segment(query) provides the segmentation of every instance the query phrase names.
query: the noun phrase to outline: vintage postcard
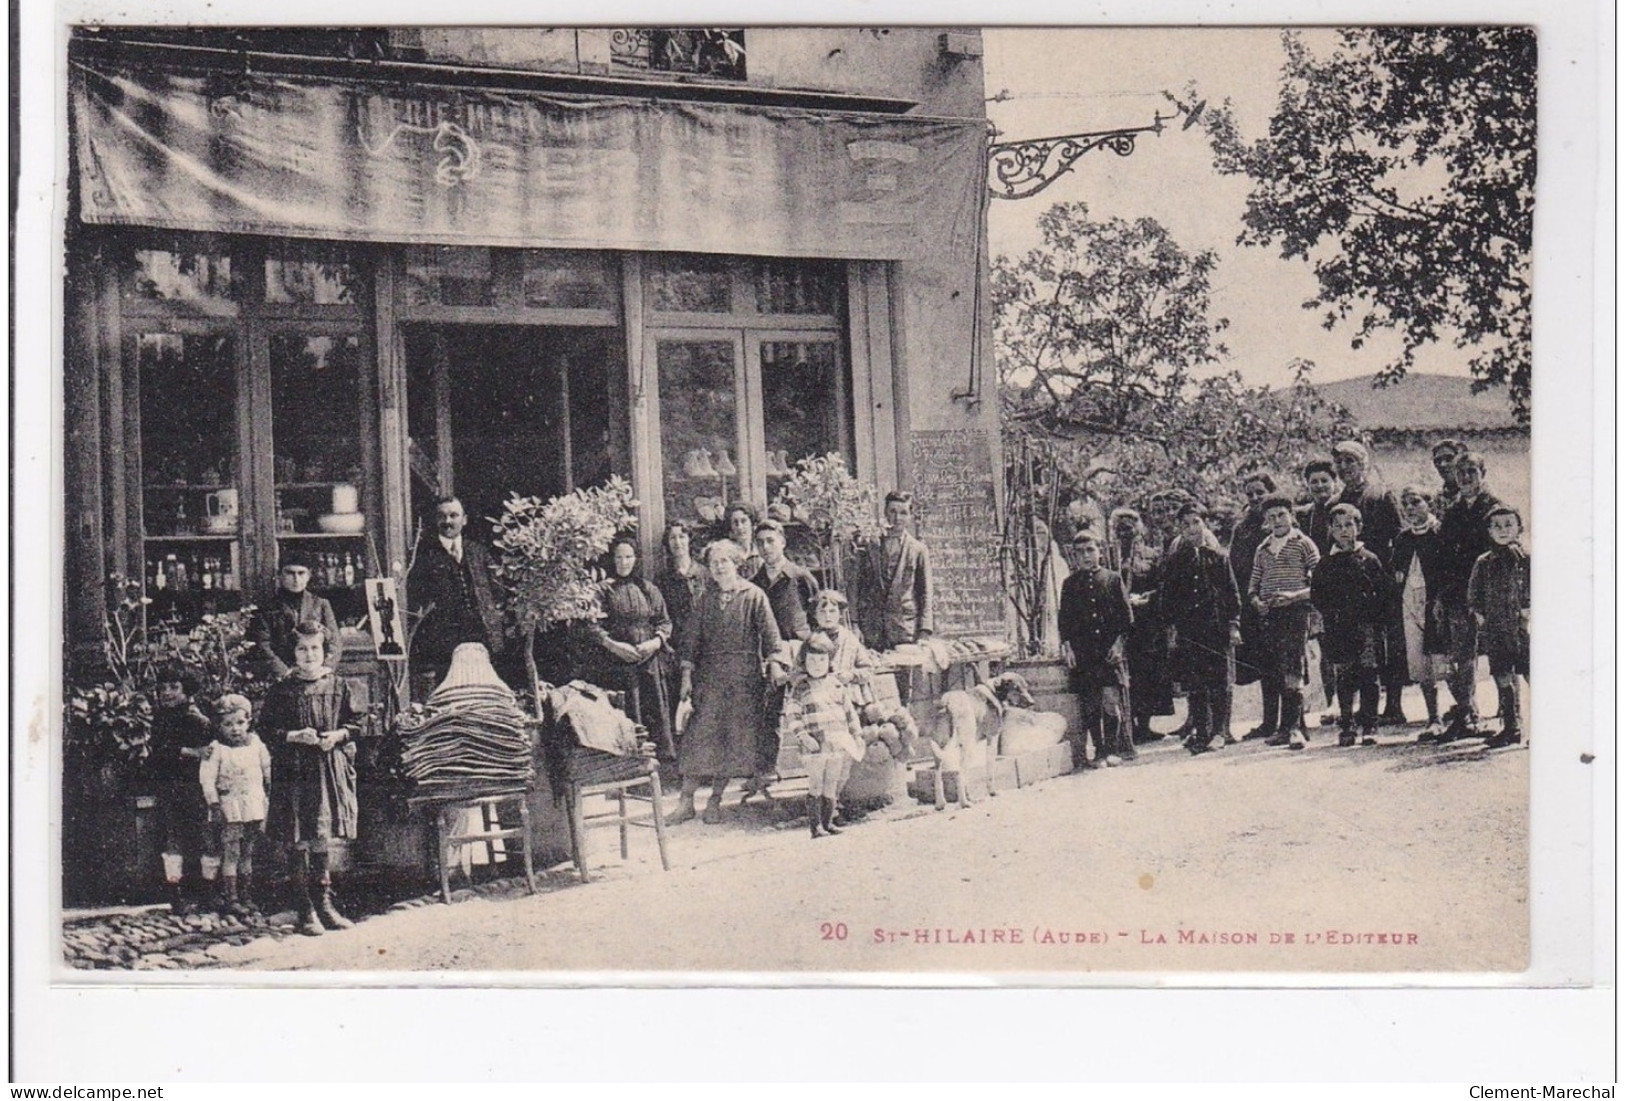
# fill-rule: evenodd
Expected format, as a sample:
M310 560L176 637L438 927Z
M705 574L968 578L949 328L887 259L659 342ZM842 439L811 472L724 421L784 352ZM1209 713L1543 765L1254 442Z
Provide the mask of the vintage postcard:
M591 974L639 981L938 982L968 975L1061 984L1137 975L1524 976L1531 974L1531 762L1544 740L1590 741L1532 721L1530 672L1548 644L1531 591L1532 554L1574 554L1531 482L1531 439L1549 392L1533 386L1537 143L1546 43L1532 25L1199 28L292 26L82 24L61 39L60 352L61 663L45 725L55 837L54 982L250 983L325 973L551 983Z

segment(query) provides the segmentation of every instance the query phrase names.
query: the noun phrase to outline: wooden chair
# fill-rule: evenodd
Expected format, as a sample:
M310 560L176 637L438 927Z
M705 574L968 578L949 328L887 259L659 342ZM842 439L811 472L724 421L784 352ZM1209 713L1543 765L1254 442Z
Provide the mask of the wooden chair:
M573 861L582 882L591 881L585 840L590 829L618 828L622 861L629 858L629 833L631 827L654 829L662 870L670 871L666 844L661 785L656 760L651 756L621 757L576 747L569 758L570 777L566 793ZM584 813L583 802L596 797L611 799L615 805L606 811L590 814ZM639 804L649 807L647 812L630 813L630 804Z
M408 797L408 805L431 807L436 813L437 839L437 861L443 903L451 903L449 880L452 855L466 843L485 843L490 861L495 863L497 841L517 841L520 847L527 886L531 894L536 894L528 788L524 785L450 784L443 790L419 793ZM519 826L503 827L498 820L502 805L517 803ZM461 824L466 812L479 811L481 828L470 832L463 831Z

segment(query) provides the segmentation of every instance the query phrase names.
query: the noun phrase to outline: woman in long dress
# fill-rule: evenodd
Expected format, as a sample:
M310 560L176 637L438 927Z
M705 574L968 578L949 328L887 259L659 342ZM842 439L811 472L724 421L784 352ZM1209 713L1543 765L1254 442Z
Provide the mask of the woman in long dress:
M683 637L696 601L709 582L708 570L692 557L693 530L681 520L669 521L662 540L667 562L656 583L665 601L672 624L671 643L662 654L666 669L671 728L675 739L680 740L681 734L676 720L680 702L676 688L680 673L675 642Z
M675 761L677 751L673 740L664 652L668 648L673 626L660 588L638 575L638 549L632 536L618 536L611 546L612 581L601 599L605 617L591 626L592 635L603 657L602 665L604 686L625 692L627 713L648 731L661 762Z
M677 757L682 779L680 802L671 822L681 823L696 816L695 796L702 783L710 783L712 792L701 819L711 824L721 820L721 802L729 779L754 776L757 766L757 745L764 732L774 729L778 718L767 714L766 693L770 679L781 683L786 673L776 661L781 638L765 593L739 575L742 548L728 540L718 540L706 550L706 563L714 583L702 591L678 647L681 664L680 697L691 699L693 710Z

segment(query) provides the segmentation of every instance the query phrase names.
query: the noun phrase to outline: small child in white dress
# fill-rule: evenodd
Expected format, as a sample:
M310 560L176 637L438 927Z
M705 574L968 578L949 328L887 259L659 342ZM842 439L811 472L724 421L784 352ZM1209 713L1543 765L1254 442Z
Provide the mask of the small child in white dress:
M252 861L254 841L264 833L271 776L271 759L266 747L251 729L252 714L250 702L242 695L228 694L217 703L217 738L198 771L212 826L218 830L223 885L221 910L244 918L259 912L252 900Z

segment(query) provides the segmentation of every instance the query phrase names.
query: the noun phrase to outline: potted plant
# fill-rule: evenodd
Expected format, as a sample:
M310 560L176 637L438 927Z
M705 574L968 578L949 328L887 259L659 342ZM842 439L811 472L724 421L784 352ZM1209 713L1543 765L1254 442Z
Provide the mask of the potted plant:
M845 562L858 546L879 536L878 497L875 487L856 479L847 468L844 458L835 452L822 456L798 460L790 477L778 490L774 501L787 507L794 521L804 524L812 533L817 544L823 573L834 588L844 588Z
M546 500L512 494L504 503L502 515L495 521L494 545L500 554L495 577L507 594L506 606L524 643L524 657L538 713L542 710L541 680L536 657L536 637L556 627L602 618L600 598L609 581L598 565L616 533L636 526L636 503L630 483L613 475L605 485L582 489Z

